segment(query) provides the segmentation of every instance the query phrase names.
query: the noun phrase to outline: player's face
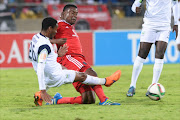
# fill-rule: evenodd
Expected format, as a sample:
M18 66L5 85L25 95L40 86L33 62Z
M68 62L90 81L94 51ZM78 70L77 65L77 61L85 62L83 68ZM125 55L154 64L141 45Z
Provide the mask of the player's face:
M53 29L51 26L50 31L50 33L49 38L52 39L53 39L57 32L58 24L56 24L56 25Z
M65 11L63 16L64 20L72 25L75 24L77 18L78 12L77 8L72 7L70 8Z

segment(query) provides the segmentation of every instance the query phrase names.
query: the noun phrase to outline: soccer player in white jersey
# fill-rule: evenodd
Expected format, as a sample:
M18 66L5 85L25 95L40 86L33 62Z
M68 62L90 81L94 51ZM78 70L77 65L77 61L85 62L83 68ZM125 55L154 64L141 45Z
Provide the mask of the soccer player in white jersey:
M153 76L152 83L157 83L159 80L163 66L164 60L164 56L167 46L169 38L170 31L171 29L170 25L171 21L171 8L173 8L174 20L174 25L172 30L176 32L176 36L177 38L178 28L178 5L177 7L178 1L176 0L146 0L146 10L143 19L144 23L142 26L142 28L140 40L140 46L138 55L135 60L133 67L133 68L130 87L127 93L127 97L132 97L135 93L136 83L139 75L142 69L143 65L153 43L156 47L155 56L155 61L153 71ZM136 13L140 13L141 11L141 5L143 0L135 0L132 6L132 11Z
M58 25L56 20L50 17L46 17L42 22L42 28L40 33L34 35L31 42L29 52L29 58L31 59L33 67L36 73L38 78L39 88L40 92L35 93L35 99L34 103L38 106L39 104L41 107L43 99L46 103L53 104L57 104L57 100L61 98L56 98L52 99L52 98L46 91L48 88L53 87L58 87L62 85L62 84L66 84L76 82L78 81L84 83L82 84L95 85L104 85L108 87L110 86L120 78L121 72L120 70L117 71L109 77L103 78L94 77L81 72L77 72L72 70L62 70L62 66L58 63L56 62L57 58L58 55L54 52L52 44L51 44L49 39L54 38L55 35L57 31ZM62 46L58 52L58 54L59 54L63 55L59 52L67 53L67 46ZM113 104L112 102L111 105Z
M178 19L179 17L178 28L178 36L176 40L178 50L180 51L180 0L178 0L178 5L179 11L179 15Z

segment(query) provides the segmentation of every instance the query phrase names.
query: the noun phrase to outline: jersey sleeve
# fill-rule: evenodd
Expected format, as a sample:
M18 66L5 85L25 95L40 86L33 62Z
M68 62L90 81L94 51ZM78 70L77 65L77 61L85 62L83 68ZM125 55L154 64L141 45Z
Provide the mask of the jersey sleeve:
M51 53L51 49L50 49L49 45L45 44L46 45L41 45L38 50L38 64L40 62L44 62L45 63L47 55L49 55Z
M136 7L140 7L143 1L144 0L135 0L131 8L131 9L135 14L136 12Z
M40 46L38 50L38 57L37 72L39 86L39 90L46 90L45 79L44 73L45 63L48 55L51 51L51 50L49 46L45 44L45 45Z

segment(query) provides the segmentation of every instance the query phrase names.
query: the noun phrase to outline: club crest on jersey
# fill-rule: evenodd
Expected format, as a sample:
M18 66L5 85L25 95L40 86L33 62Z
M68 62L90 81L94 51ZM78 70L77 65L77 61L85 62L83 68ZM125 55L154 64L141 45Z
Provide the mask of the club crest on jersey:
M70 76L70 74L66 74L66 78L69 78Z

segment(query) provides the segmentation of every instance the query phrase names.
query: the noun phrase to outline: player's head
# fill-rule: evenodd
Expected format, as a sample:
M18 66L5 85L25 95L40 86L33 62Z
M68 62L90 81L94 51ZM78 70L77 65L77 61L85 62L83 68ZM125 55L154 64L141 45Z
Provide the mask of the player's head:
M49 17L47 17L43 19L42 23L42 27L41 31L43 31L47 34L45 35L51 39L54 38L54 37L57 32L58 24L57 25L57 20L53 19L55 18Z
M76 22L78 11L77 6L72 4L68 4L64 6L63 11L61 14L61 19L62 19L71 24L72 25Z

